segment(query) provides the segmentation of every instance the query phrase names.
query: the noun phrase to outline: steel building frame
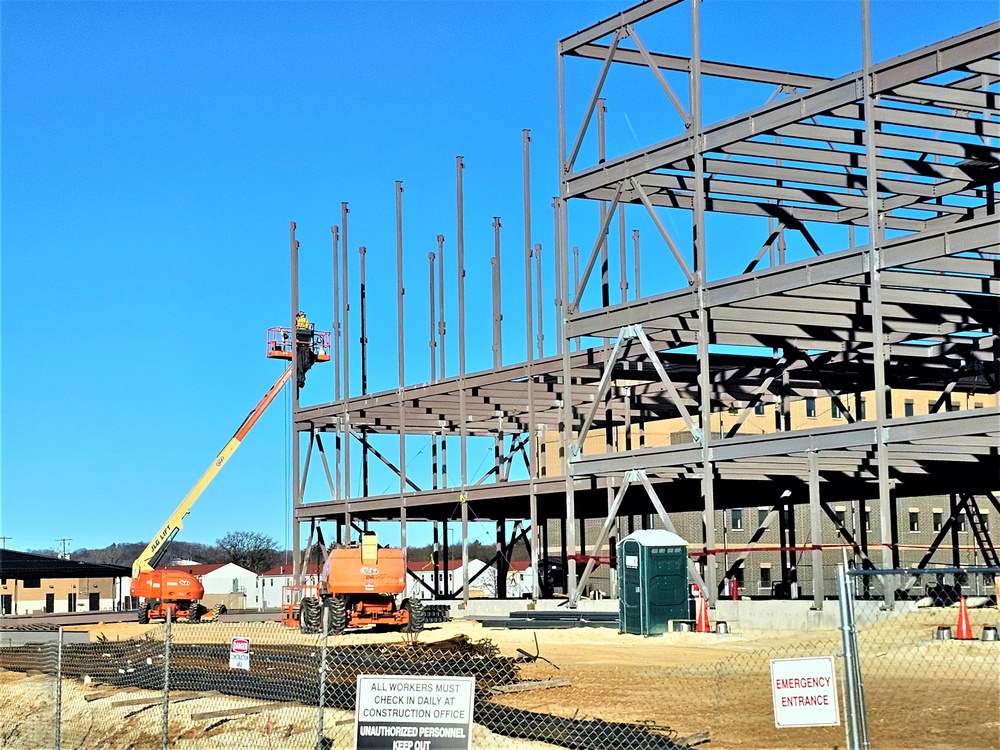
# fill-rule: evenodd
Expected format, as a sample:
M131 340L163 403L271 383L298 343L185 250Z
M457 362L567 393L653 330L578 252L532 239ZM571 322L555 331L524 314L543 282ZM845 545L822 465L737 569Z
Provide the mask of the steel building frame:
M879 500L881 568L898 569L896 500L902 497L951 492L958 499L932 553L961 512L980 519L976 496L1000 509L1000 407L916 416L893 414L893 388L940 392L936 413L955 392L996 394L1000 389L1000 233L995 186L1000 177L1000 107L994 85L1000 80L1000 23L993 23L878 64L872 63L868 0L862 1L863 68L835 79L701 59L699 3L688 0L649 0L558 42L560 197L554 202L557 354L544 357L541 298L532 300L532 278L541 276L541 247L532 243L527 130L524 134L526 360L504 367L499 322L499 218L495 219L493 370L466 373L462 159L456 163L459 372L445 375L443 235L429 259L431 382L407 385L403 359L401 185L397 182L397 235L399 387L391 392L351 394L348 377L347 205L333 236L335 267L343 269L343 302L334 279L336 395L334 402L293 409L294 432L310 436L301 472L298 440L293 441L295 548L300 549L299 522L335 520L348 536L355 520L401 520L404 547L408 520L445 521L458 512L467 543L470 505L480 519L526 519L532 559L540 558L546 520L560 519L573 604L621 515L654 512L671 529L670 513L739 507L748 493L769 498L768 505L809 504L812 539L818 541L830 498ZM627 154L604 158L603 88L612 66L647 67L682 119L683 133ZM624 204L644 207L688 286L656 296L639 296L638 238L635 234L635 295L627 299ZM707 275L706 217L714 212L764 217L769 225L758 251L751 248L743 274L714 280ZM702 82L710 76L774 85L774 95L759 108L714 124L702 122ZM692 55L682 56L649 51L640 35L643 20L682 4L690 8ZM399 492L388 496L351 496L349 443L357 440L367 463L373 455L400 476ZM568 67L576 57L602 61L583 120L571 131L564 100ZM789 415L793 400L828 396L848 418L846 425L791 431ZM569 205L599 204L598 232L570 278ZM406 470L405 434L434 435L434 487L418 488ZM704 565L691 568L714 600L719 589L716 529L704 524ZM621 303L610 304L607 238L617 210L620 220ZM496 440L495 463L480 478L468 475L468 440L477 436ZM577 519L604 518L581 579L576 575ZM313 456L320 456L330 488L329 501L302 504L302 490ZM690 253L664 226L658 208L688 209L691 219ZM740 432L749 413L764 401L775 406L775 431L761 436ZM673 445L646 443L643 426L674 419L689 440ZM458 436L461 480L457 486L438 486L447 445L445 436ZM815 238L818 224L848 227L849 247L824 249ZM802 235L815 257L785 262L785 233ZM398 434L399 454L388 458L370 444L371 433ZM822 607L822 547L813 543L814 606ZM561 474L549 474L547 433L559 435ZM582 309L596 267L601 275L601 306ZM663 73L678 70L689 78L686 106ZM292 226L292 313L298 308L297 247ZM335 479L323 449L322 433L336 435ZM587 133L596 118L599 150L585 165ZM713 419L723 412L735 417L726 434L712 434ZM873 416L857 413L861 392L875 392ZM530 478L509 481L510 464L523 459ZM838 532L867 561L867 548L839 524ZM986 530L976 538L996 558ZM854 244L856 227L867 244Z

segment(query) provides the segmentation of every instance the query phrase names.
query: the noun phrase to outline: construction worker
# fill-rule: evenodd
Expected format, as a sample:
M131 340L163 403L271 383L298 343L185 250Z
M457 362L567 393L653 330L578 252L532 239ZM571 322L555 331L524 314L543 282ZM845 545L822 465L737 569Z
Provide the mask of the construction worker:
M298 353L296 379L299 388L304 387L306 374L316 360L316 354L313 348L314 325L308 319L304 311L299 311L295 317L295 337Z
M301 343L306 342L311 343L313 326L308 319L306 315L303 311L299 311L295 318L296 340Z

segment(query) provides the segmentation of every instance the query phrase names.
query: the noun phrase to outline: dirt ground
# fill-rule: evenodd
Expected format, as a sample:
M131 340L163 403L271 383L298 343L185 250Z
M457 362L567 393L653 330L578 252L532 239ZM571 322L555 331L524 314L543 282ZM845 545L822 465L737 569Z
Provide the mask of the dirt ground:
M569 681L568 685L495 696L495 700L516 708L576 718L634 722L672 730L680 738L708 732L707 748L723 750L818 748L844 748L844 727L775 729L770 690L770 659L837 654L842 649L839 630L798 633L745 632L724 636L688 633L648 638L620 634L609 628L514 630L486 628L473 621L429 625L419 639L429 643L462 634L473 640L489 639L507 656L538 653L545 659L521 665L521 679ZM1000 748L1000 642L935 642L932 637L937 624L953 624L954 610L924 610L861 628L859 638L872 745L882 750L976 748ZM192 714L261 703L227 696L178 699L172 694L171 735L180 747L312 747L317 709L292 705L214 725L212 719L192 719ZM124 695L147 695L140 690L88 702L82 696L98 688L64 680L64 727L73 726L71 747L122 747L140 736L159 746L159 708L110 707ZM52 678L0 672L0 747L34 747L18 729L51 711L45 702ZM254 645L319 644L319 639L270 622L174 625L172 642L228 644L231 637L248 636ZM89 631L91 640L121 641L148 636L161 640L164 626L117 623L72 628ZM336 747L351 747L351 714L327 709L325 722ZM331 646L401 642L400 633L367 631L330 638ZM475 748L541 748L550 746L493 735L477 726ZM972 612L974 631L997 620L996 609Z

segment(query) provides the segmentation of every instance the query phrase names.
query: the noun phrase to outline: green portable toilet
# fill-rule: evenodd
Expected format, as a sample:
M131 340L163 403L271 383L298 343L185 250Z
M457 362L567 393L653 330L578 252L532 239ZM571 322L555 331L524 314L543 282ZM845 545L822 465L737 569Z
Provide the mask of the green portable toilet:
M655 635L666 632L668 620L689 620L688 581L688 543L675 533L664 530L639 530L621 540L618 546L619 599L619 615L620 633Z

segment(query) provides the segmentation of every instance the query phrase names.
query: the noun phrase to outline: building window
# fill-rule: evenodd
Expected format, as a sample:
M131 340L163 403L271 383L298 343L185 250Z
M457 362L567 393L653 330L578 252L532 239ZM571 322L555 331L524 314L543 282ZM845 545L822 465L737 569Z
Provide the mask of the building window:
M839 404L834 400L831 404L831 417L834 419L840 419L842 415L841 410Z
M946 410L950 412L951 411L957 411L958 407L957 403L949 398L946 404Z
M22 581L22 588L28 589L29 588L41 588L40 579L31 579L27 578Z
M760 590L770 590L772 585L771 576L771 569L769 564L762 564L759 570L759 586Z
M835 509L836 517L840 526L845 526L846 515L846 511L844 507L839 507Z
M743 530L742 509L733 509L731 512L731 530Z
M984 404L981 402L975 402L974 405L974 409L980 409L984 408Z
M919 510L910 508L909 513L909 528L910 532L919 532Z
M928 407L927 411L929 415L930 414L934 413L934 409L936 402L932 400L933 401L928 401Z
M909 399L904 402L904 417L910 417L914 416L914 401Z
M943 510L939 508L934 508L932 512L932 527L934 531L941 531L943 527Z
M871 531L871 512L869 508L865 508L864 513L864 526L866 531Z
M738 589L741 590L744 588L744 569L742 565L735 570L734 576Z
M757 523L758 527L764 526L766 520L770 509L762 508L758 508L758 521Z
M816 399L812 397L807 397L805 400L805 406L806 414L807 418L816 418Z
M985 534L989 532L989 521L988 512L984 510L980 514L982 530Z
M864 399L858 399L858 420L866 420L866 403Z
M759 416L763 416L765 413L765 406L763 402L759 402L754 406L754 411L755 415Z
M960 512L956 520L958 532L967 532L966 516L965 512Z

